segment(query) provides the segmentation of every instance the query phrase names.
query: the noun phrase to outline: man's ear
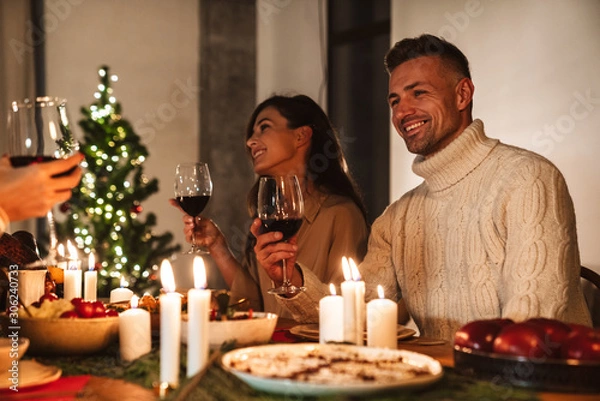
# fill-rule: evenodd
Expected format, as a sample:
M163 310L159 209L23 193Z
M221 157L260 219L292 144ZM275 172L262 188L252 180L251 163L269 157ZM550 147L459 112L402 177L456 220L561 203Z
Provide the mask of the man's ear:
M306 144L310 144L313 132L311 127L309 126L302 126L297 129L297 142L298 146L302 146Z
M472 102L474 91L474 87L473 83L471 79L464 77L466 78L461 79L456 86L456 92L457 96L456 98L457 106L458 110L462 111L468 108Z

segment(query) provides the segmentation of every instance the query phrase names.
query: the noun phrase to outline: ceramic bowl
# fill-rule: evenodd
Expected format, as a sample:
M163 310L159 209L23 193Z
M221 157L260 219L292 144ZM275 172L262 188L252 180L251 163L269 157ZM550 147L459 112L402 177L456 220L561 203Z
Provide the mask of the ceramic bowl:
M271 313L253 312L253 319L247 319L219 321L209 321L209 344L211 348L219 348L223 343L235 341L236 346L245 345L264 344L269 342L274 332L278 317L276 314ZM187 315L183 315L182 320L181 335L183 343L187 344ZM237 312L236 316L245 314L245 312Z
M48 319L44 318L18 317L19 336L29 338L29 355L82 355L95 353L102 350L118 338L118 317L107 317L86 319L82 318L67 319L55 318ZM0 322L4 331L8 330L8 317L3 313L0 317Z
M27 351L30 343L28 338L20 336L16 338L11 337L0 338L0 374L7 372Z

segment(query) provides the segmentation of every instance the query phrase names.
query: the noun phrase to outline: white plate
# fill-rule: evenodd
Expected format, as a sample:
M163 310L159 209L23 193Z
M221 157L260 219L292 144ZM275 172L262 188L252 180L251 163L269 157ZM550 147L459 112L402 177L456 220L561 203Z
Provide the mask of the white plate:
M303 338L309 340L319 341L319 324L305 324L295 326L290 329L290 333ZM416 331L405 327L406 326L398 325L397 328L397 339L400 340L408 338L414 336L416 333ZM367 337L366 331L364 334L365 341Z
M255 389L267 392L290 395L318 396L325 395L362 395L401 388L413 388L425 386L434 383L442 377L443 371L441 364L431 357L410 351L327 344L300 343L298 344L280 344L251 347L230 351L223 356L222 363L224 368ZM304 378L299 376L299 372L306 372Z
M55 366L48 366L40 364L32 360L20 360L18 366L18 373L7 372L3 372L0 375L0 389L7 389L16 384L12 382L13 374L18 381L18 388L21 389L28 387L50 383L61 377L62 370Z

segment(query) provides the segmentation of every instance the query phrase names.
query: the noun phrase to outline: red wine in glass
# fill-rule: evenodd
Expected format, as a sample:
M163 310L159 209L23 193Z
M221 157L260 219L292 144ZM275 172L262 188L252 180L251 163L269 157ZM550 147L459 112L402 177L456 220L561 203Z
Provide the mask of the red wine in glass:
M10 162L13 167L24 167L30 165L39 163L43 163L58 160L51 156L45 156L10 156ZM52 176L56 178L68 175L76 169L76 166L62 173L56 174Z
M181 208L189 215L195 217L199 216L202 212L206 206L210 198L210 195L200 195L198 196L180 196L176 198Z
M304 213L304 205L302 193L298 178L294 175L289 175L285 176L264 176L259 178L259 184L257 206L257 214L262 223L261 232L270 232L277 231L283 234L282 241L286 241L298 232L302 224ZM272 294L291 294L301 292L306 288L294 286L287 276L286 260L282 259L282 282L281 286L269 289L268 292Z
M178 165L176 169L175 183L174 190L175 198L183 211L194 218L194 228L192 231L192 248L185 253L192 254L196 253L207 254L210 252L200 247L196 242L198 233L202 237L202 232L196 233L196 219L205 208L212 194L213 183L211 179L208 164L199 162L201 163L183 163Z
M273 232L281 232L283 235L282 241L287 241L298 232L302 224L302 219L293 219L268 219L262 220L262 233Z

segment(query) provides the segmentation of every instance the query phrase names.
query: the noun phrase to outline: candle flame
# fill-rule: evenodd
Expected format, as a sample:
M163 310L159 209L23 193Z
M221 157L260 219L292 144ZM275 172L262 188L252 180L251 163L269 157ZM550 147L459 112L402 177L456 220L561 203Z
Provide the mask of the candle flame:
M139 299L140 298L136 295L133 295L130 300L130 305L131 309L134 309L138 307Z
M352 280L355 281L361 281L362 279L358 269L355 263L352 258L349 258L349 263L351 272Z
M342 258L342 266L343 274L345 281L349 281L352 280L352 276L348 261L348 260L344 255Z
M71 240L67 240L67 248L69 252L69 257L74 260L78 260L77 250L75 246L69 241Z
M125 276L121 276L120 281L120 287L122 288L126 287L128 283L127 282L124 277Z
M197 289L205 289L207 285L207 280L205 266L202 258L198 256L194 256L193 265L194 287Z
M175 292L176 288L174 277L171 264L167 259L164 259L161 264L160 270L161 280L162 285L166 292Z
M384 291L382 285L378 285L377 287L378 295L380 299L384 299Z
M57 247L57 251L59 255L60 256L64 258L65 256L65 248L63 244L61 242Z
M334 284L332 283L330 283L330 291L331 295L336 295L336 289Z
M95 270L95 258L94 254L90 252L88 260L88 269L91 271Z

